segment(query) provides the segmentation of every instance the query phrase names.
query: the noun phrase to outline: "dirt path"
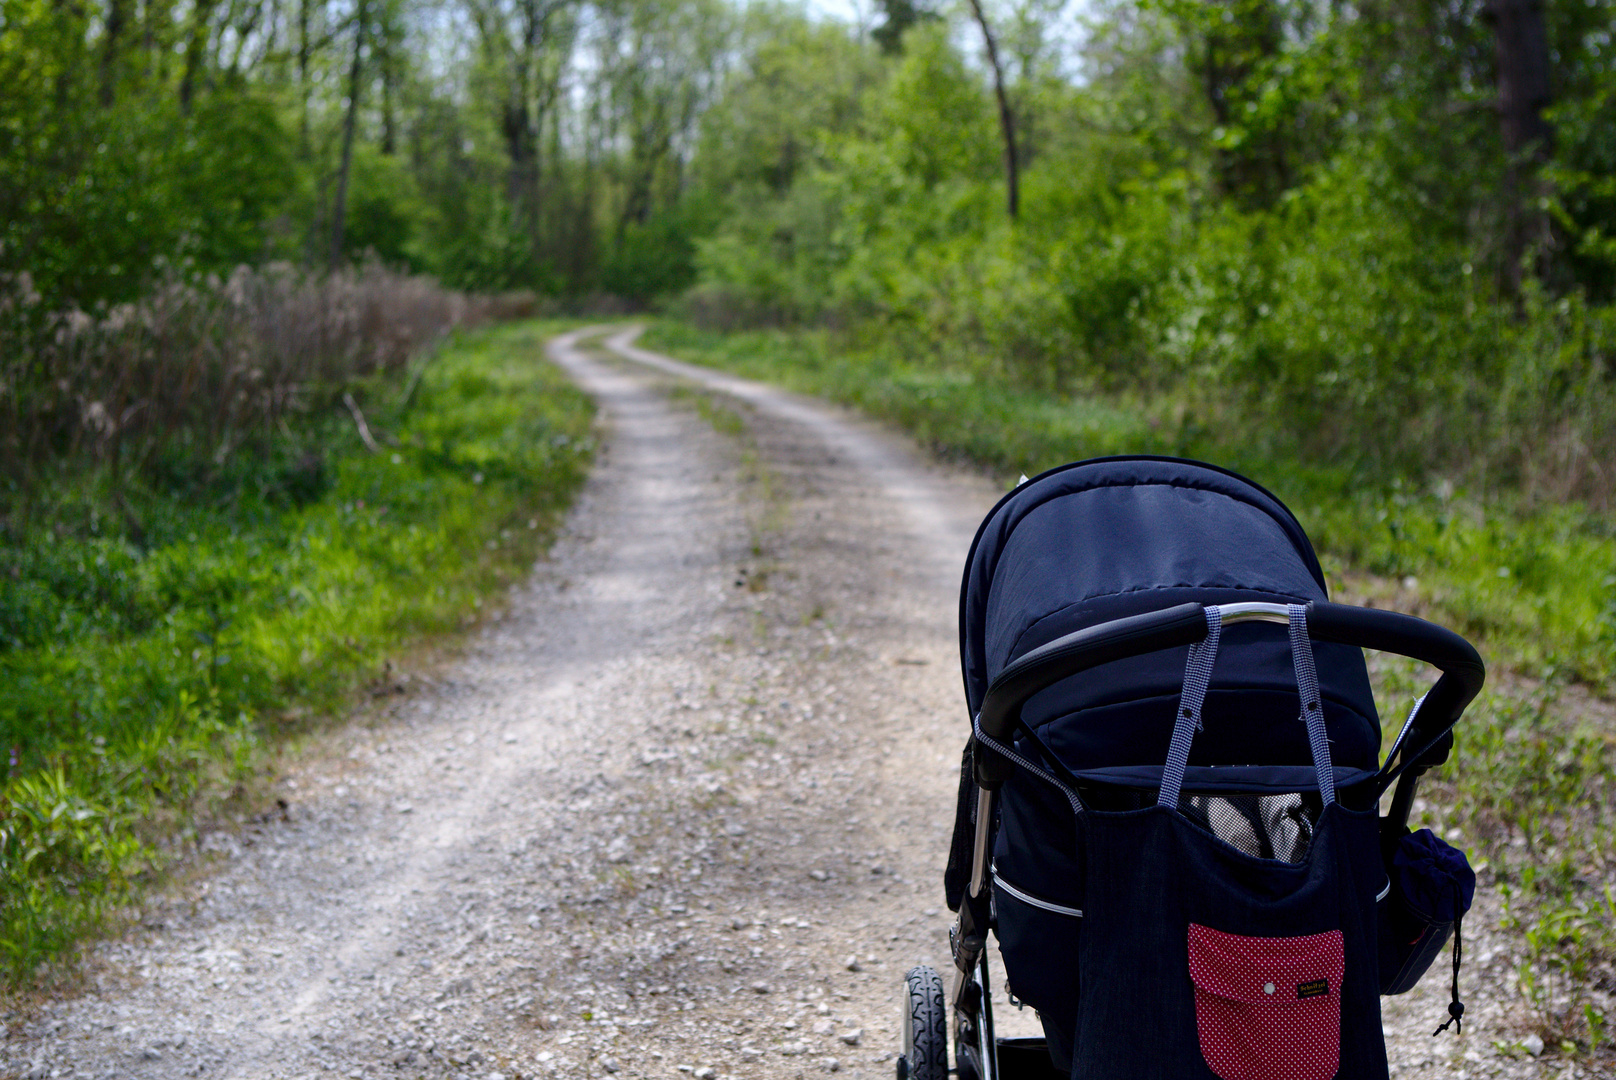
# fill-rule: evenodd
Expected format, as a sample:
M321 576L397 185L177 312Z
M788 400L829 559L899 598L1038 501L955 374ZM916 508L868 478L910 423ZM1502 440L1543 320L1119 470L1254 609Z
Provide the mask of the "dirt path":
M592 352L582 331L553 341L550 354L599 400L608 430L601 462L553 555L439 684L402 698L388 720L331 734L325 749L284 781L290 816L206 838L218 865L146 912L141 930L97 948L84 987L6 1033L0 1072L29 1077L522 1077L792 1080L826 1071L875 1080L891 1076L901 972L920 960L947 970L941 883L963 723L954 626L959 570L976 523L999 493L982 479L924 463L904 441L829 407L639 350L623 331ZM1446 1003L1436 980L1397 1012L1393 1043L1400 1077L1531 1075L1537 1063L1498 1056L1484 1030L1433 1043L1427 1034Z

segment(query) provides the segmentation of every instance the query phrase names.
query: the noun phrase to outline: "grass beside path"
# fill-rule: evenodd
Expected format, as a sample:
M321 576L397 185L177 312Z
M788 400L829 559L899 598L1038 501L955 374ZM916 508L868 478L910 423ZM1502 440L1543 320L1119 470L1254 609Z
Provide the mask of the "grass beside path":
M1527 1020L1555 1053L1607 1055L1616 993L1616 727L1609 702L1616 685L1616 521L1575 506L1532 504L1508 497L1478 498L1441 483L1417 483L1304 460L1292 443L1236 423L1199 423L1183 400L1052 396L990 383L965 372L938 369L880 349L848 350L826 333L773 331L717 334L667 320L651 325L644 343L684 359L846 403L904 429L940 455L991 467L1009 482L1068 461L1111 454L1156 453L1213 461L1256 479L1292 507L1316 545L1338 597L1404 610L1455 628L1477 644L1489 664L1490 686L1468 715L1453 759L1425 789L1425 822L1471 852L1487 885L1503 899L1504 922L1517 944L1516 973ZM1424 680L1408 665L1383 657L1373 664L1387 728L1394 731Z
M593 454L591 402L542 357L543 342L559 326L527 323L470 333L453 340L409 382L377 381L356 393L377 450L368 450L351 416L340 411L294 443L292 434L238 467L162 470L128 499L143 525L141 546L112 529L104 475L60 476L25 518L0 532L0 748L10 756L0 799L0 967L14 982L67 953L190 835L195 815L218 811L266 763L265 746L344 706L352 689L382 673L392 655L425 636L470 626L484 602L527 573L587 473Z

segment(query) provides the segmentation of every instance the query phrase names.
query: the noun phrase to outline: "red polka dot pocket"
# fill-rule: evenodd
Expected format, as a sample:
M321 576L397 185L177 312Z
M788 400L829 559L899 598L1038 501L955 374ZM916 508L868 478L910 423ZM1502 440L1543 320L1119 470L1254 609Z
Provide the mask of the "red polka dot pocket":
M1188 932L1188 965L1195 992L1195 1008L1200 1047L1206 1063L1221 1080L1330 1080L1339 1070L1341 1035L1341 985L1344 969L1343 935L1339 930L1306 936L1275 938L1234 935L1191 923Z

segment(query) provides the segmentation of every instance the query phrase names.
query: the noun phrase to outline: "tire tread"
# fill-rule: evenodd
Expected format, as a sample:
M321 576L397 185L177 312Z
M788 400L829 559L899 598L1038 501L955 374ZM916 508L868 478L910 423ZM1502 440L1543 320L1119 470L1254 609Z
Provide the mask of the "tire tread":
M904 1051L909 1063L908 1074L910 1080L948 1080L948 1050L947 1013L942 978L929 966L919 965L909 971L905 979L908 1015L906 1027L909 1035Z

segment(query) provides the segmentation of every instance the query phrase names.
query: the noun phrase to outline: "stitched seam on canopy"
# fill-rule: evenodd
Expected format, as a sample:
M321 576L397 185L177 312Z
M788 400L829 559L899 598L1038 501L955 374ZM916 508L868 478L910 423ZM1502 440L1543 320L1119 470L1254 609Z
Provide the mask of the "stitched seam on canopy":
M1158 479L1141 481L1107 480L1091 483L1042 498L1020 511L1014 522L1001 527L1000 549L990 567L983 567L990 587L1005 543L1028 514L1047 503L1068 495L1105 488L1159 486L1214 492L1251 507L1277 523L1299 551L1309 557L1318 574L1309 573L1328 597L1327 588L1315 549L1294 513L1275 495L1248 478L1193 460L1150 455L1122 456L1089 462L1076 462L1053 471L1057 474L1094 465L1117 464L1130 460L1140 465L1175 465L1209 470L1212 480ZM966 559L965 583L974 576L980 546L988 531L988 526L1016 497L1017 491L1011 490L997 503L977 531ZM962 653L967 642L974 639L984 648L979 620L965 618L968 589L962 586L960 608L960 633ZM1244 493L1235 494L1212 487L1213 479L1242 485L1246 490L1272 503L1278 512L1274 512ZM985 671L967 665L963 671L968 699L973 679L986 686ZM1293 528L1297 537L1290 537Z
M1310 541L1293 514L1288 521L1252 499L1211 486L1207 481L1163 480L1137 482L1109 480L1059 492L1054 492L1021 510L1002 536L999 551L991 567L986 567L989 587L996 572L1004 546L1024 520L1038 509L1057 500L1086 492L1115 488L1141 488L1154 486L1207 492L1253 508L1278 525L1295 547L1299 547L1290 533L1290 527L1294 526L1302 542L1297 552L1312 555L1312 561L1317 565L1317 558ZM1321 591L1327 593L1324 581L1314 578ZM1312 577L1312 572L1303 558L1304 569ZM1281 510L1289 512L1278 500L1274 500ZM1098 594L1092 599L1111 594Z
M1206 481L1181 479L1152 479L1137 481L1110 479L1055 493L1028 506L1020 515L1017 521L1049 501L1089 491L1119 487L1138 488L1156 486L1208 491L1251 506L1282 525L1293 524L1300 530L1299 521L1293 520L1287 523L1259 503L1241 494L1222 490ZM1286 510L1276 497L1275 504ZM1220 478L1225 480L1232 479L1219 474Z
M1124 698L1054 715L1036 724L1028 723L1029 727L1042 728L1054 723L1071 719L1096 710L1158 702L1176 701L1179 695L1178 690L1136 698ZM1297 696L1294 691L1286 691L1271 687L1214 686L1208 691L1208 699L1221 699L1229 695L1242 695L1256 693L1274 695ZM1376 722L1365 716L1349 700L1327 690L1322 690L1321 697L1324 702L1375 728Z

